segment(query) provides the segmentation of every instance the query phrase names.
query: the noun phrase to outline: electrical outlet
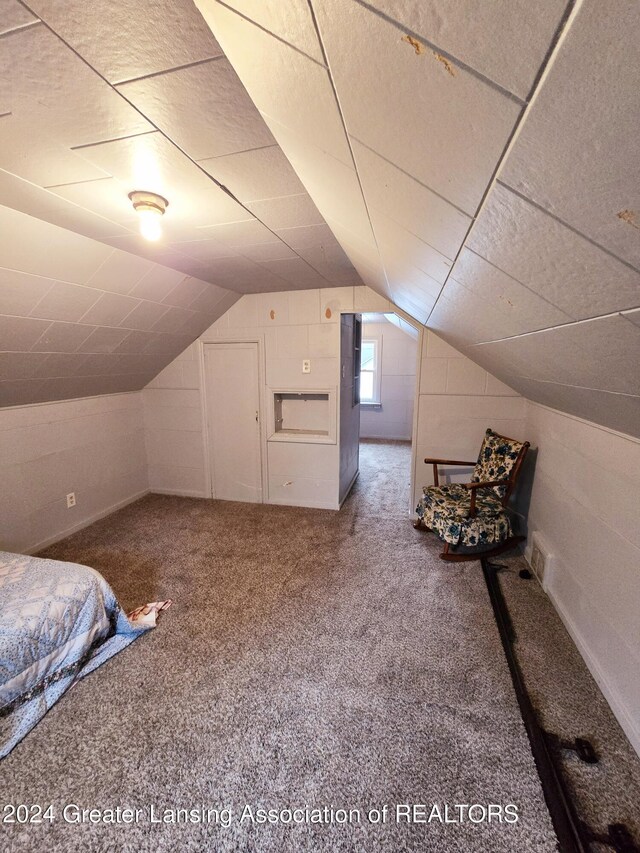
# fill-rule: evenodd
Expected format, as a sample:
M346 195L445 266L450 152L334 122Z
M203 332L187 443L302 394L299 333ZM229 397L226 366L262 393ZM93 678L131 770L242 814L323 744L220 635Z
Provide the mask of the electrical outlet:
M76 506L76 497L74 492L67 494L66 498L67 502L67 508L71 508L75 506Z
M308 375L311 371L311 361L308 359L304 359L306 360L303 360L302 372Z

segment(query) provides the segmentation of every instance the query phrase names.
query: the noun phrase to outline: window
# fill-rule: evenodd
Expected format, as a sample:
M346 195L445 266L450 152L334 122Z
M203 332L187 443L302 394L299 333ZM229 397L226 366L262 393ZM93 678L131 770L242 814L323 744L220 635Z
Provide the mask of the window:
M366 404L380 404L381 366L381 341L377 339L370 339L362 339L361 349L360 392L360 402Z

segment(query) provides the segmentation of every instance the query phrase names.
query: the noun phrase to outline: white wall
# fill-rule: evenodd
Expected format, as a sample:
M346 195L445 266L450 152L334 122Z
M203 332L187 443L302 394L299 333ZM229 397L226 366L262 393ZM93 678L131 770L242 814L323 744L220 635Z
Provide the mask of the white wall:
M417 343L410 335L391 323L363 323L363 338L374 337L381 340L382 363L381 392L381 408L361 407L361 422L360 435L364 438L373 438L410 440L412 435L416 377Z
M9 408L0 411L0 549L21 552L32 552L69 534L144 494L148 490L141 393L133 392ZM75 492L77 502L75 508L67 509L66 494Z
M338 389L340 382L340 312L392 310L389 302L364 286L346 287L245 295L205 332L196 343L167 367L143 392L151 490L204 497L211 497L206 468L202 378L199 354L201 343L229 340L257 340L261 342L265 374L264 395L268 389ZM269 414L264 410L262 419L265 466L265 500L271 503L329 508L337 508L339 504L339 444L266 442ZM311 359L311 374L302 373L302 359Z
M487 426L509 437L526 440L525 417L525 399L449 345L431 331L424 330L420 366L418 408L416 426L414 497L417 502L422 493L422 486L433 483L432 465L425 465L423 460L427 456L471 461L476 459ZM470 469L447 469L451 480L468 481Z
M526 554L531 550L531 533L537 531L553 557L545 577L545 587L634 747L640 754L640 440L527 401L526 433L533 446L538 448L529 516L529 537Z
M199 497L210 497L206 484L201 385L202 381L198 342L191 345L172 362L142 391L149 486L152 491Z

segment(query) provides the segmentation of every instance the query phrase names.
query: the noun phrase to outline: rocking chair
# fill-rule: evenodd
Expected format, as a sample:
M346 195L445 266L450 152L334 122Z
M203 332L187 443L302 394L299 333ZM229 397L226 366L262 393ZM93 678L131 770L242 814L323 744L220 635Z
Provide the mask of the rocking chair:
M471 462L426 458L425 463L433 465L434 485L423 487L423 496L416 509L418 519L414 526L418 529L432 530L445 542L440 558L447 561L467 561L490 557L509 550L527 537L513 533L507 506L529 447L529 442L518 442L487 429L477 462ZM471 482L439 485L438 465L474 467ZM461 546L467 551L452 550Z

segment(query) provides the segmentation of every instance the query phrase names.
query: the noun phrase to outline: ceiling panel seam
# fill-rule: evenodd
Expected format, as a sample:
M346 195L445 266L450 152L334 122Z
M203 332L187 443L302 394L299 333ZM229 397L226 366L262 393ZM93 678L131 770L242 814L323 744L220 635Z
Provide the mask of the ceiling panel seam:
M522 106L527 102L519 96L504 87L466 63L455 55L427 39L422 35L408 28L389 15L372 6L364 0L354 0L362 7L393 26L399 31L416 39L427 47L433 52L454 63L460 68L509 99Z
M138 137L149 135L155 133L161 132L152 122L148 122L153 125L151 130L142 131L138 133L127 134L123 136L110 138L102 140L95 140L88 143L84 143L76 146L70 146L69 149L75 151L100 145L110 142L116 142ZM137 112L141 115L148 121L141 111L128 101L122 94L118 92L119 96L137 110ZM101 78L107 82L105 78Z
M322 68L326 68L325 65L299 48L254 20L248 17L235 8L230 6L222 0L216 0L217 3L244 20L293 50L311 61L315 64ZM327 58L321 43L322 54ZM279 2L287 2L287 0L279 0Z
M577 385L569 383L557 382L550 380L540 379L535 377L522 374L512 373L511 377L524 379L538 383L557 386L565 388L573 388L583 390L594 391L600 393L604 393L618 397L626 397L634 399L640 399L639 395L626 392L614 391L604 388L598 388L582 385Z
M557 305L522 281L503 269L499 266L491 261L479 252L467 246L463 246L464 249L482 260L494 269L500 272L511 280L515 282L546 304L559 311L570 319L574 319L565 311ZM450 278L458 284L470 290L464 283L458 280L452 270ZM592 319L590 318L580 318L583 319ZM622 309L626 311L631 309Z
M106 85L128 104L158 132L199 170L207 179L211 181L249 214L250 218L258 221L279 241L283 243L303 261L315 275L319 275L327 284L332 284L325 276L320 273L304 258L276 234L277 233L258 217L225 186L208 172L165 132L160 128L133 102L129 99L71 45L50 25L45 20L41 20L36 23L41 23L63 44L102 80ZM274 276L282 281L285 290L288 283L280 276L273 272ZM36 14L24 1L20 0L21 4L31 13ZM103 140L91 144L95 145L117 140ZM322 65L314 60L315 64ZM146 131L146 133L155 131Z
M596 322L599 320L612 318L620 316L626 319L620 310L608 313L565 323L557 324L553 326L543 328L487 341L476 342L470 345L474 347L488 345L496 343L528 337L560 329L582 325L588 323ZM624 310L627 312L637 310L632 308ZM634 322L626 320L635 326Z
M72 186L80 184L84 185L97 183L103 181L108 181L113 180L112 176L106 175L103 177L95 178L87 180L83 180L67 182L60 184L47 185L41 188L48 190ZM131 138L130 136L125 138Z
M551 42L552 46L545 56L545 59L537 76L537 88L533 91L527 104L522 108L486 188L453 262L452 266L425 321L427 327L430 318L436 308L457 261L482 210L494 186L497 182L499 174L532 108L543 81L559 52L563 38L569 30L570 26L582 4L582 0L573 0L569 10L565 10L565 14L557 27Z
M224 54L216 55L169 68L130 78L126 78L116 81L114 81L110 84L115 87L158 77L174 72L180 71L203 65L225 59Z
M579 6L583 0L568 0L563 13L544 57L536 74L525 101L529 102L533 99L538 88L549 66L549 62L557 46L565 31L565 29L574 10L574 6Z
M33 27L38 26L43 23L40 19L35 19L37 20L27 22L0 33L0 39L6 37ZM29 10L33 14L32 10Z
M404 169L364 142L354 134L350 134L351 138L359 144L393 167L398 171L419 185L425 188L431 193L468 218L471 215L452 201Z
M569 223L564 220L540 204L511 186L503 181L499 179L495 182L522 200L557 222L593 246L636 273L640 273L640 269L624 259Z

